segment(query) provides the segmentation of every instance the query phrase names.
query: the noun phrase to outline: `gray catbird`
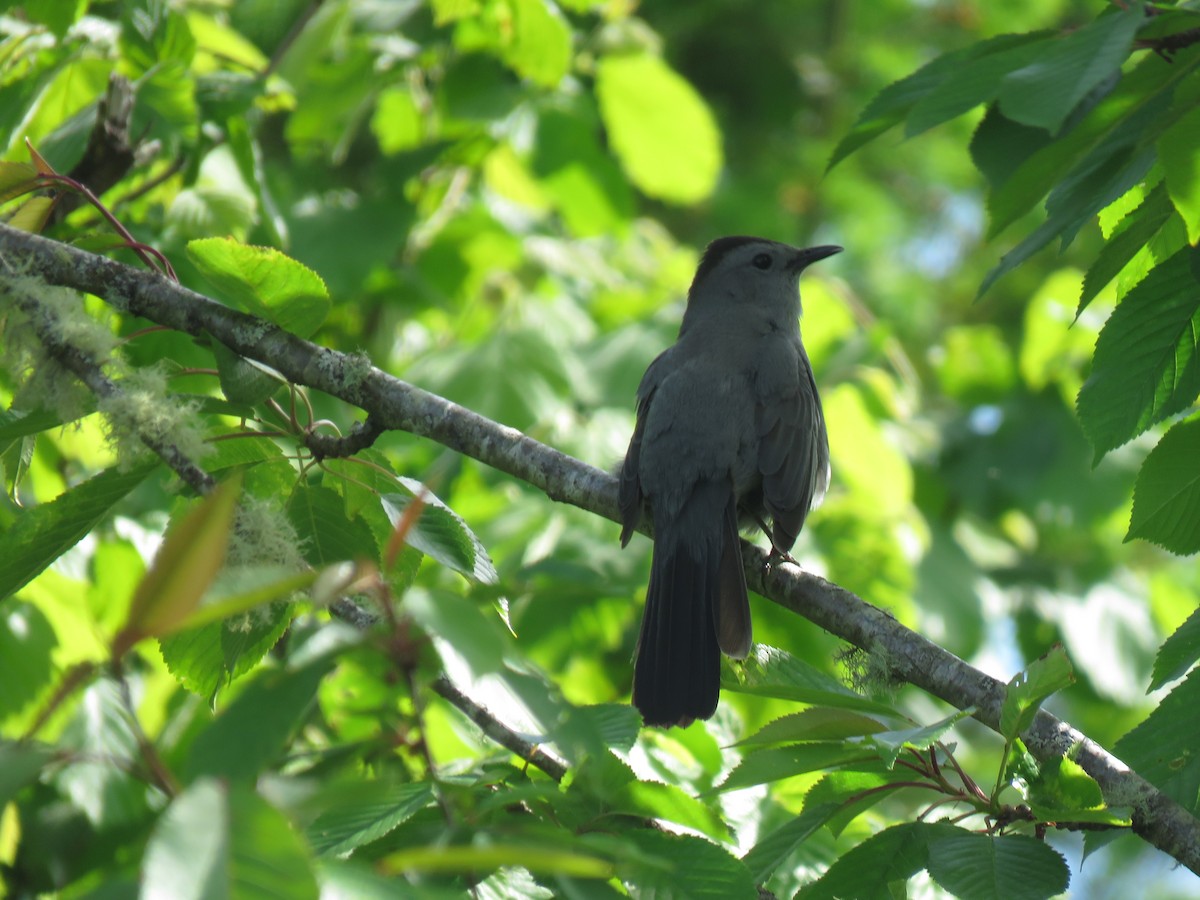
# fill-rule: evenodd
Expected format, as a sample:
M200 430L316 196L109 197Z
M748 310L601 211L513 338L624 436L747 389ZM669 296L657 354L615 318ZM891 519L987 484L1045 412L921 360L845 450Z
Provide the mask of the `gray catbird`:
M720 653L744 659L751 647L751 623L739 538L739 519L768 527L774 554L786 554L793 545L811 507L823 495L829 480L828 440L813 372L800 338L798 277L807 265L841 251L836 245L801 249L754 237L735 236L716 239L706 248L688 293L687 304L677 341L650 364L638 388L636 426L620 473L621 542L627 544L648 500L656 538L635 667L633 701L648 725L683 725L712 716L719 697Z

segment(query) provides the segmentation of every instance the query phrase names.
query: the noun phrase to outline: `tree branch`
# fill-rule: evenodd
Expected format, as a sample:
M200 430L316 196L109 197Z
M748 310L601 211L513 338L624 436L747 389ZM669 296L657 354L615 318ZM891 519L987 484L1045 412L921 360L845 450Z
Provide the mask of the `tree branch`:
M373 425L426 437L536 486L550 497L617 521L616 482L611 476L458 405L392 377L356 358L304 341L258 319L230 309L162 277L0 225L0 252L22 260L29 271L53 283L94 293L123 310L194 335L206 332L240 354L267 364L290 380L325 392L366 410ZM977 706L976 718L996 731L1006 687L844 589L790 565L766 566L766 553L748 543L743 547L749 586L767 598L803 616L850 643L887 660L896 674L956 707ZM1200 821L1076 729L1043 711L1023 737L1031 752L1040 759L1054 758L1077 746L1076 760L1099 784L1110 806L1133 806L1134 832L1200 875Z

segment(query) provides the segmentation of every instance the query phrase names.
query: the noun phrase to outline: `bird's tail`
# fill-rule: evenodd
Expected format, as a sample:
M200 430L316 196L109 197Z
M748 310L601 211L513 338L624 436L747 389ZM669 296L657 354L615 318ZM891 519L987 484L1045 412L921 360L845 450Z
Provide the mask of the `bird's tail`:
M728 484L704 483L697 485L678 516L666 522L655 516L655 547L634 672L633 701L648 725L683 725L712 716L719 698L720 652L743 659L750 648L750 621L733 494Z

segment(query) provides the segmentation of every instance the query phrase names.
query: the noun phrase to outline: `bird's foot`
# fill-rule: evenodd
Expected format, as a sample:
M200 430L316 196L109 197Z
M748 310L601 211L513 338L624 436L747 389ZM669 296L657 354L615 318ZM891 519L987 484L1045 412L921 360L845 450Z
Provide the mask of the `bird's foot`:
M788 551L777 546L773 546L766 560L765 566L768 570L781 563L789 563L799 567L799 563L792 557Z

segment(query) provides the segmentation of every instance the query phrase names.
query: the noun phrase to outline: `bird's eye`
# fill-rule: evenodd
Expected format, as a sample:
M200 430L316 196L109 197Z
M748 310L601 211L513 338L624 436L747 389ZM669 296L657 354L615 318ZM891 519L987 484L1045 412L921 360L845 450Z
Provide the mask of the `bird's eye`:
M771 256L766 253L760 253L753 258L752 263L755 267L761 270L766 270L770 268L772 261Z

